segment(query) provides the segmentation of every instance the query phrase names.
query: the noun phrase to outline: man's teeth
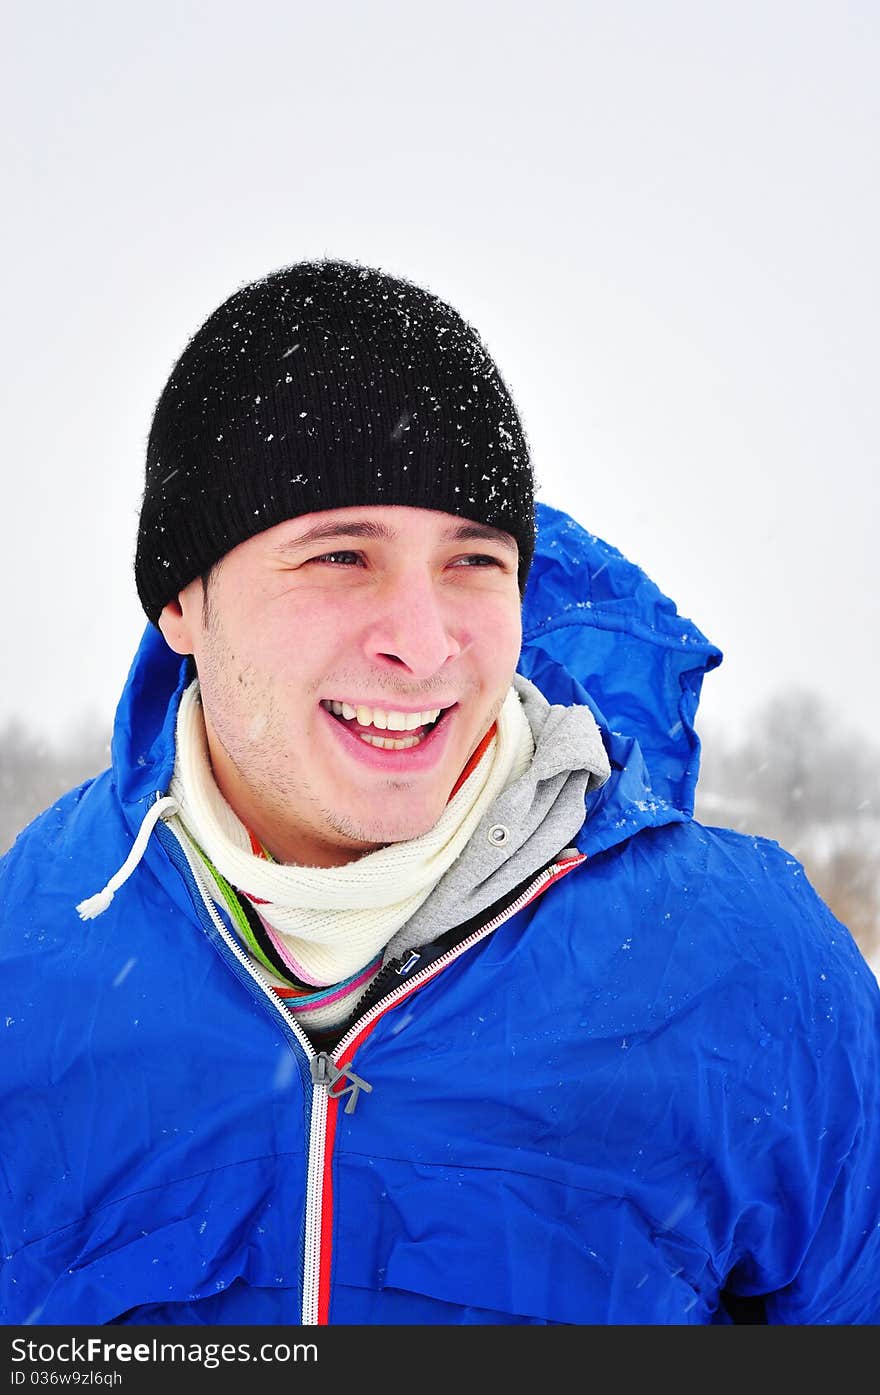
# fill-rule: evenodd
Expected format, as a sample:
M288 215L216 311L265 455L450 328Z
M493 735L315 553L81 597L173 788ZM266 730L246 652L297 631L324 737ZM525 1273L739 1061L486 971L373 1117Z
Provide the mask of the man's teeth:
M416 713L406 713L368 707L363 705L353 706L342 701L326 700L321 703L327 710L348 721L356 721L360 727L372 727L380 731L415 731L433 725L439 717L442 709L431 709ZM403 750L420 744L425 738L427 732L419 730L418 735L395 738L369 734L363 731L356 732L360 740L375 747L391 750Z
M425 739L423 735L394 739L388 737L372 736L358 731L359 740L376 747L391 750L401 750L418 745Z
M372 726L379 730L402 731L414 731L421 727L433 724L438 718L442 709L433 709L415 713L406 713L369 707L360 705L356 707L344 702L334 701L326 701L321 704L335 714L347 720L356 720L361 727ZM404 744L415 744L411 740Z

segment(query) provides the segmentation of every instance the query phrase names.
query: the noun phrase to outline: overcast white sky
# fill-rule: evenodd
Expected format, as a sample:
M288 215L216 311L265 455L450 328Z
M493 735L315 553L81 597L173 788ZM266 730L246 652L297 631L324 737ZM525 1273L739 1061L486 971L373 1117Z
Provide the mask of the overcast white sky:
M55 738L91 713L109 720L144 623L131 576L144 451L153 406L176 357L205 316L238 285L289 262L320 255L348 257L416 280L451 302L480 330L516 397L534 452L541 494L637 561L726 654L703 688L702 724L738 734L759 702L792 682L815 689L832 704L841 725L876 740L880 566L877 553L880 71L880 8L875 1L739 0L724 3L479 0L205 3L16 2L6 6L2 69L3 184L2 499L0 722L15 713Z

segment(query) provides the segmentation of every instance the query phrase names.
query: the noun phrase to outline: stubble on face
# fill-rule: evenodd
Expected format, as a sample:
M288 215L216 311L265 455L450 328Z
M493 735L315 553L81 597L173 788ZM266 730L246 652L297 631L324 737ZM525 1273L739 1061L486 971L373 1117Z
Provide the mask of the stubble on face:
M214 777L225 798L248 826L279 830L278 847L295 830L306 839L322 840L321 821L326 821L342 836L357 841L357 829L335 828L332 811L323 809L302 770L297 768L290 731L285 731L271 684L259 675L254 666L239 661L226 636L210 582L204 587L202 644L196 660ZM261 841L277 856L272 839L261 836Z
M333 606L337 593L318 589L319 615L306 610L297 618L296 597L282 609L271 608L280 599L277 583L264 587L276 554L250 541L251 554L230 555L203 577L187 635L200 681L210 757L218 787L233 810L278 860L316 866L342 865L375 848L420 837L437 823L460 773L500 711L511 682L520 645L519 599L483 570L458 575L449 571L450 595L459 609L451 620L474 655L455 668L452 689L449 670L422 658L416 645L416 666L388 664L390 644L381 645L383 661L377 665L363 651L359 628L349 626L341 612L336 634ZM390 708L442 705L454 691L458 711L445 754L433 777L422 778L402 767L382 774L366 767L348 747L351 733L340 742L328 728L320 700L365 692L365 657L372 700ZM390 566L388 540L423 549L427 558L439 538L446 545L449 520L404 510L390 518L385 510L378 542L370 534L378 567ZM275 552L293 553L284 534ZM510 671L498 665L509 650ZM472 619L465 608L472 595L475 611ZM339 519L340 536L351 520ZM340 585L337 597L344 605L346 593Z
M385 845L408 841L429 831L443 810L414 828L411 813L402 815L397 823L389 817L396 795L406 795L412 782L391 776L377 782L372 804L383 813L374 817L330 806L311 784L296 758L296 734L287 729L270 683L252 665L239 661L225 631L211 580L203 588L203 630L196 660L215 782L230 805L273 855L284 861L295 860L283 853L293 840L305 850L305 856L294 859L306 865L340 865ZM466 757L465 764L500 711L506 692L496 700ZM304 689L305 706L319 704L319 691ZM328 862L328 847L338 839L338 855ZM396 695L389 684L389 706Z

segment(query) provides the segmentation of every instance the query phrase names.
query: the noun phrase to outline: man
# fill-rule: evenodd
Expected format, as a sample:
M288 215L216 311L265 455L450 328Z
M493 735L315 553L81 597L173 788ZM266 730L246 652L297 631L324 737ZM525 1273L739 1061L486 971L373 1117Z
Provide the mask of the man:
M691 818L699 749L693 722L703 676L721 656L636 567L551 507L534 508L528 446L511 396L476 331L436 296L377 270L326 260L290 266L234 293L190 340L160 397L151 429L135 569L148 625L118 709L111 770L61 800L21 835L0 871L4 1013L1 1317L6 1323L697 1324L741 1322L862 1324L880 1320L879 988L849 935L811 890L798 863L774 843L699 825Z

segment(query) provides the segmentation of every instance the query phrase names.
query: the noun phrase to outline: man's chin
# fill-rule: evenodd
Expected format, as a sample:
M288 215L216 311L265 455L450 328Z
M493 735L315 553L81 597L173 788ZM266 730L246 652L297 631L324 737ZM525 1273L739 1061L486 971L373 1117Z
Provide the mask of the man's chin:
M359 846L364 853L384 846L412 841L428 832L437 822L442 812L442 805L439 811L425 810L400 815L394 818L386 816L380 819L366 817L360 820L347 815L334 821L337 832Z

